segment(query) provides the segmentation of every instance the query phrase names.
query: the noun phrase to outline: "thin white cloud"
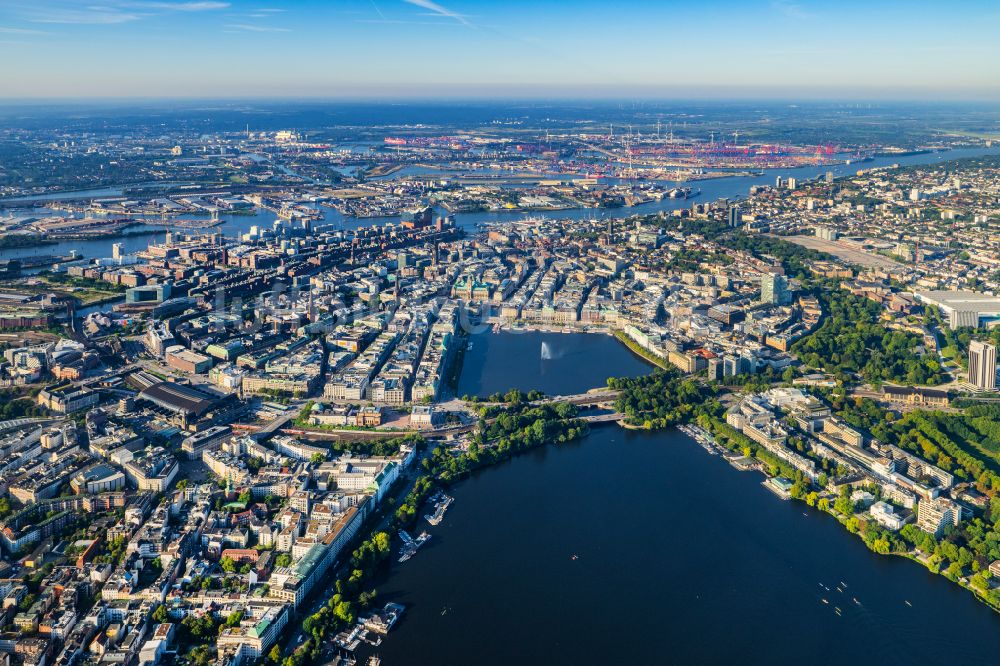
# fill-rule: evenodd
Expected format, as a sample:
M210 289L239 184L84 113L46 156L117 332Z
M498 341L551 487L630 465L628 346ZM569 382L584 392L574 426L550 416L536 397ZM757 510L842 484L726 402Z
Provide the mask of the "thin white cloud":
M24 20L32 23L108 25L128 23L153 16L158 12L175 12L190 13L219 10L230 7L230 3L219 0L188 0L178 1L156 0L105 0L104 4L86 5L80 2L65 0L51 1L39 0L34 2L22 2L12 3L11 8Z
M278 14L283 13L287 10L278 8L260 8L251 10L250 13L245 15L246 18L260 19L273 18Z
M383 19L357 19L353 22L363 24L390 25L409 25L432 26L436 26L440 27L443 24L439 21L423 20Z
M288 10L277 8L258 8L247 10L249 12L241 15L239 14L234 14L232 18L240 18L261 19L276 18L278 14L286 12Z
M38 30L19 28L0 27L0 34L32 35L45 35L50 33L44 31Z
M123 3L123 6L130 7L171 11L188 12L210 11L224 9L230 7L230 2L208 1L173 2L141 1Z
M108 7L88 7L80 10L72 9L45 9L27 14L25 18L30 22L48 24L77 24L106 25L127 23L138 20L140 16Z
M463 15L442 6L431 0L403 0L404 2L427 10L433 14L452 19L468 27L474 27L472 23Z
M235 32L291 32L291 29L286 28L239 23L237 24L228 24L224 26L228 31Z

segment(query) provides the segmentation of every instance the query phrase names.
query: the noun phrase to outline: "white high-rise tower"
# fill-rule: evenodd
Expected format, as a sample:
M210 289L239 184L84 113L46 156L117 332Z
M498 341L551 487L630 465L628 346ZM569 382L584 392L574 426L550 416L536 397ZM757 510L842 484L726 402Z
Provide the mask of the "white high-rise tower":
M980 391L996 391L996 372L997 368L996 347L987 343L975 340L970 342L968 365L968 379L970 384Z

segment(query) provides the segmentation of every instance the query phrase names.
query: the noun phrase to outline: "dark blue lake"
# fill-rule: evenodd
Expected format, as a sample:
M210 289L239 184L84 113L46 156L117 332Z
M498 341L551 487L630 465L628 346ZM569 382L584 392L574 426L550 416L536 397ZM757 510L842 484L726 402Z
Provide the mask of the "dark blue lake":
M433 535L429 543L404 565L396 564L376 584L379 602L394 601L407 605L404 618L376 650L386 666L427 664L488 666L574 664L788 664L811 663L894 664L993 664L1000 653L1000 616L954 584L911 561L875 555L833 519L798 502L782 501L763 487L759 473L739 471L676 430L648 434L599 425L582 441L535 450L462 481L449 491L456 499L440 526L419 525ZM475 336L461 380L467 392L487 392L515 386L567 393L585 390L609 373L642 372L642 362L628 355L621 366L611 338L607 347L589 336L550 334ZM551 369L539 358L540 339L553 341L559 351Z
M613 337L598 333L521 332L506 331L470 336L471 347L467 349L456 395L484 396L516 388L527 392L534 389L550 395L567 395L605 386L608 376L635 376L651 372L654 368Z
M439 527L423 525L434 537L416 556L378 583L379 600L406 603L405 618L377 650L385 665L701 664L762 663L990 664L1000 652L1000 616L955 585L908 560L877 556L828 516L780 499L761 486L759 474L738 471L676 430L649 435L601 425L580 443L547 447L480 473L452 488L456 500Z

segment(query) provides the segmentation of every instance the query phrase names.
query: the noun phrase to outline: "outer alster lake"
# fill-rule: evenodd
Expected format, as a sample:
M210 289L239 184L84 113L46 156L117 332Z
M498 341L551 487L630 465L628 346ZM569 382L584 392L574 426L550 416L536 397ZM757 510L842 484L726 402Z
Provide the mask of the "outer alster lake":
M601 425L579 442L544 447L478 473L449 490L456 500L439 527L426 527L434 537L414 558L375 581L379 602L394 601L406 604L405 617L376 651L385 664L475 664L481 666L519 664L808 663L995 663L1000 650L1000 617L961 588L906 559L875 555L833 519L800 503L781 501L762 487L759 473L738 471L678 431L635 432ZM566 393L592 388L595 377L626 373L617 357L588 336L533 333L476 335L459 383L474 393L502 389L481 379L485 365L494 381L541 380L535 387ZM555 338L559 352L540 360L541 343ZM521 347L537 349L534 355L510 353Z

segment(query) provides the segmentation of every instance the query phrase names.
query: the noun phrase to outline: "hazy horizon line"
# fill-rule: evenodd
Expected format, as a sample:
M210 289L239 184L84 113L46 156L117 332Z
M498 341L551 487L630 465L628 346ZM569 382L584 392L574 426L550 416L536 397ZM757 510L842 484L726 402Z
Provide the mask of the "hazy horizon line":
M125 103L186 102L357 103L442 102L509 103L581 102L598 103L681 103L685 102L752 103L762 102L799 104L806 103L873 104L894 103L915 103L943 106L951 104L990 104L1000 101L1000 90L977 91L953 89L922 89L919 94L911 89L907 95L900 89L897 95L880 86L880 95L866 95L859 89L837 93L832 90L775 91L769 94L758 90L756 94L738 92L735 88L700 94L692 91L670 94L637 91L596 94L553 92L550 86L545 86L549 94L532 94L523 90L507 94L497 91L479 93L464 91L430 93L386 92L362 92L339 94L250 94L106 95L61 95L39 96L17 95L7 96L0 93L0 105L60 104L102 104Z

